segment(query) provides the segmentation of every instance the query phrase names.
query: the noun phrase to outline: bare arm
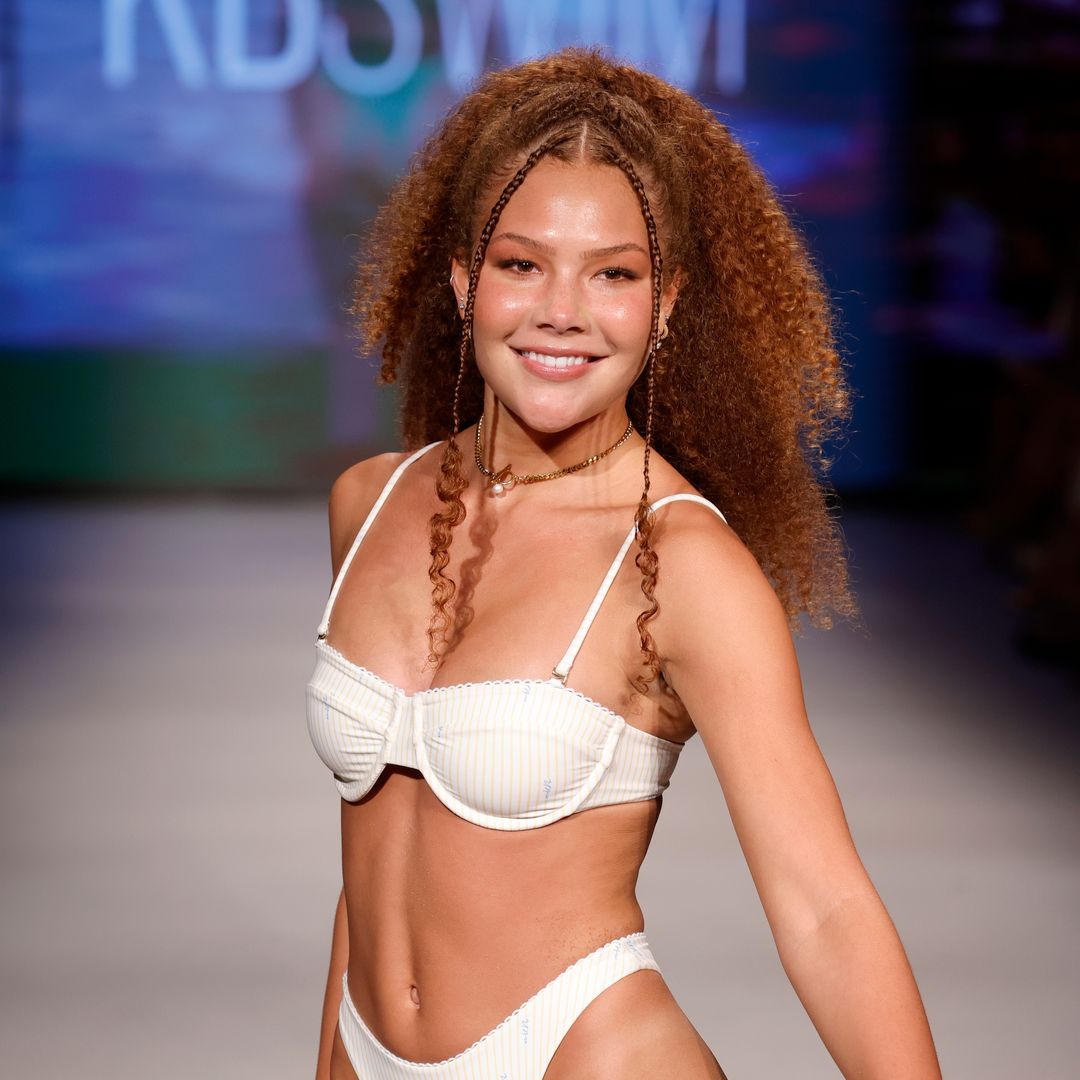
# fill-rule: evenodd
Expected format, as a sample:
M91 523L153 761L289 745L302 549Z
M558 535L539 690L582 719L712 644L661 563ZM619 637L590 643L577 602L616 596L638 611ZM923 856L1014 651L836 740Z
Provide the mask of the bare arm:
M316 1073L316 1080L330 1080L330 1062L342 994L342 978L348 964L348 926L344 892L343 888L338 900L334 919L329 969L324 999Z
M752 555L725 525L706 511L685 507L682 517L657 526L657 547L662 565L655 635L669 679L693 719L707 749L772 932L784 970L830 1054L847 1080L940 1080L940 1070L920 995L897 932L855 849L835 785L808 723L794 647L783 609Z

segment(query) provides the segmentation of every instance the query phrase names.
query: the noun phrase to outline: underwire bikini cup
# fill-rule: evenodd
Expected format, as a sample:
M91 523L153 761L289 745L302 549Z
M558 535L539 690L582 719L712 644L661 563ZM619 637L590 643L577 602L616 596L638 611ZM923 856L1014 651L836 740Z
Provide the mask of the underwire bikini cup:
M430 444L406 458L394 471L357 534L332 587L318 631L315 669L306 691L308 730L318 755L333 773L341 798L355 803L372 788L387 763L417 769L436 796L457 816L481 826L503 830L538 828L589 807L653 798L667 788L682 746L637 728L620 715L565 684L573 662L636 534L632 526L567 650L548 679L502 679L437 687L411 694L343 656L325 641L334 602L356 551L405 467L439 442ZM674 500L704 503L723 519L723 514L703 497L687 493L668 496L651 504L654 510Z

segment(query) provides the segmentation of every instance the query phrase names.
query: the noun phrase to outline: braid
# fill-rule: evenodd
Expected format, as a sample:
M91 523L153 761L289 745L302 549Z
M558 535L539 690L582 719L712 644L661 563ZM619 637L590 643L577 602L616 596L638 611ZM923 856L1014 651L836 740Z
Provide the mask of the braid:
M440 647L446 644L452 623L449 606L456 594L456 582L446 574L453 529L465 519L466 511L461 495L469 483L462 469L462 454L456 439L461 427L460 398L472 335L475 295L479 276L493 232L509 199L520 186L535 163L559 141L550 140L533 151L507 184L492 209L482 231L471 261L459 348L459 361L452 406L452 429L443 453L435 489L444 507L432 515L430 522L430 554L429 579L432 584L433 618L428 628L429 651L426 662L436 666L440 663Z
M489 243L506 204L524 181L528 173L540 158L550 151L559 140L550 140L533 150L505 187L492 209L476 246L471 263L463 321L463 329L459 354L459 371L453 409L454 437L459 429L458 406L458 393L462 382L468 347L472 334L476 287Z
M632 681L635 688L641 695L646 693L650 682L660 675L660 664L653 639L646 625L658 613L659 605L655 597L659 560L651 544L654 517L649 507L650 474L649 469L652 443L656 368L659 345L659 323L663 291L663 263L656 225L645 188L629 160L619 156L615 162L628 178L638 197L648 234L653 284L653 307L647 359L647 401L643 463L643 489L635 516L635 529L639 550L634 562L642 574L641 590L650 606L638 615L636 622L648 676L636 675Z

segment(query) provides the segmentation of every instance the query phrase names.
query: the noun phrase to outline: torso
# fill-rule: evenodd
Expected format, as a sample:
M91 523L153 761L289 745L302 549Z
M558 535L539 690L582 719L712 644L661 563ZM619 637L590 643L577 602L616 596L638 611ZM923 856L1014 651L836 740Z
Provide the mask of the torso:
M537 829L506 833L463 821L442 804L416 770L390 765L359 803L342 802L343 875L349 926L349 986L354 1002L384 1046L413 1061L439 1061L466 1048L575 960L604 942L644 927L634 885L659 814L659 799L594 807ZM455 605L456 639L437 673L425 663L432 588L428 576L428 521L441 506L433 489L440 448L435 448L407 468L374 522L339 589L328 641L338 652L410 693L433 686L507 678L547 678L566 647L632 521L639 490L606 491L603 499L586 497L571 509L561 508L556 482L513 494L496 506L475 482L463 494L468 517L454 532L447 574L459 584ZM632 552L627 557L573 667L567 684L625 717L629 723L664 739L684 743L695 730L676 697L653 683L647 696L635 694L628 677L641 671L635 617L646 606ZM388 476L405 455L387 455L365 465L372 479L341 531L348 545ZM663 488L657 482L655 466L653 496L690 488L669 467Z

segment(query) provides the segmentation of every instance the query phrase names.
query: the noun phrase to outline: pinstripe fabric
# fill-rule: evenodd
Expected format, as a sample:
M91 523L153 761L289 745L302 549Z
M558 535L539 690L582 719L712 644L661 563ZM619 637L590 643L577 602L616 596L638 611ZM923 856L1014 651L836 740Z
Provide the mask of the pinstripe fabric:
M400 1057L382 1045L362 1020L349 994L347 976L343 976L339 1026L342 1041L359 1080L520 1080L541 1080L557 1048L577 1017L597 995L628 974L641 969L659 970L643 931L612 940L575 962L464 1051L440 1062L418 1063Z
M438 687L410 694L346 658L325 641L334 600L359 546L404 468L438 443L432 443L406 458L394 471L357 535L332 587L317 634L315 670L307 686L307 724L316 752L332 771L341 797L355 803L371 788L387 763L417 769L440 800L455 814L477 825L498 830L520 830L544 826L585 808L654 798L667 788L682 746L643 731L600 703L565 685L567 674L636 534L633 526L615 557L572 641L549 679L503 679ZM722 518L720 510L700 496L679 493L656 501L654 510L673 500L702 502Z

